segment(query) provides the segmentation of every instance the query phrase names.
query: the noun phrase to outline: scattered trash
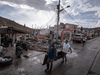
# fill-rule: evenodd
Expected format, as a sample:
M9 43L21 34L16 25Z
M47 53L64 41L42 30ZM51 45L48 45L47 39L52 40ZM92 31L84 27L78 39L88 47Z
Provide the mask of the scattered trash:
M24 56L23 57L28 58L30 57L26 55L22 55Z
M90 71L87 73L91 75L94 74L92 75L97 74L95 72L91 71Z
M73 58L78 56L78 55L72 47L72 53L68 52L66 56L70 58Z
M37 57L32 58L35 59L37 59Z
M21 73L25 72L25 69L24 68L20 68L16 70L18 71L17 72Z

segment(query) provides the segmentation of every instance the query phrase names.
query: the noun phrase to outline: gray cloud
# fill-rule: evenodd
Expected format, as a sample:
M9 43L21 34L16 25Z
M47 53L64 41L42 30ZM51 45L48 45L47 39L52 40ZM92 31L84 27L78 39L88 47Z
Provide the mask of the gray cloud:
M48 12L51 10L54 10L54 5L52 4L47 4L47 0L0 0L1 1L9 2L10 5L4 7L3 5L0 9L3 11L0 14L1 15L7 16L7 17L11 18L12 15L12 19L16 20L18 22L23 24L26 23L24 24L29 25L30 22L30 25L36 23L36 24L40 24L42 21L44 25L45 22L48 22L48 18L50 18L52 13ZM59 20L65 23L68 23L66 22L70 23L77 24L76 22L77 22L81 25L87 27L85 26L90 27L91 27L92 24L92 26L97 22L98 22L97 26L99 26L100 22L97 17L100 17L100 9L99 11L100 1L98 0L77 0L79 1L75 0L62 0L61 3L62 6L65 7L68 5L72 6L69 8L65 8L65 9L75 20L75 21L70 17L68 16L66 12L63 11L62 10L60 17L61 19ZM17 6L20 5L21 5L23 4L27 5L36 9L29 10L31 9L23 9L21 8L20 10L20 6L19 7ZM52 0L54 4L57 4L58 2L58 0L57 1L53 0L55 1ZM16 4L17 4L17 5L13 5L11 6L11 4L11 3ZM11 8L7 7L10 6L13 7ZM19 8L17 9L14 7L17 7ZM42 9L44 11L41 11ZM63 15L65 16L61 16L61 15ZM42 18L45 17L44 19ZM38 11L39 9L40 11ZM20 20L19 18L20 16ZM15 10L17 11L14 11ZM46 13L43 13L44 12ZM47 13L49 14L46 14ZM26 19L27 18L29 19Z
M43 10L50 10L48 11L53 10L54 10L54 5L52 4L45 4L48 3L44 0L0 0L0 1L4 1L13 3L17 4L21 5L19 4L23 4L27 5L36 9Z
M100 0L90 0L90 4L93 6L100 6Z

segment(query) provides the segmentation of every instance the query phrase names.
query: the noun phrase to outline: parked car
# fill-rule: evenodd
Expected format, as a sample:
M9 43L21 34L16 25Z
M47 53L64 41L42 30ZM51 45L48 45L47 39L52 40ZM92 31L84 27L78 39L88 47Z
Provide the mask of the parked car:
M74 35L73 36L73 42L77 41L82 42L83 40L84 34L76 34Z

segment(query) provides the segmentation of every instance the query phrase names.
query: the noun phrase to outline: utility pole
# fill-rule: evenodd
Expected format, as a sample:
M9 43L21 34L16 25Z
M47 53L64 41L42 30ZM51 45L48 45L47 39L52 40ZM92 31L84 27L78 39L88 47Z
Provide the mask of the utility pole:
M33 28L33 23L32 25L32 30Z
M59 0L59 4L57 6L58 11L57 14L57 30L56 39L56 43L58 42L58 31L59 19L60 7L60 0ZM56 48L57 48L57 44L56 44Z
M36 30L36 23L35 25L35 32Z
M81 28L81 34L83 30L83 29L82 25Z
M33 34L33 23L32 25L32 36Z

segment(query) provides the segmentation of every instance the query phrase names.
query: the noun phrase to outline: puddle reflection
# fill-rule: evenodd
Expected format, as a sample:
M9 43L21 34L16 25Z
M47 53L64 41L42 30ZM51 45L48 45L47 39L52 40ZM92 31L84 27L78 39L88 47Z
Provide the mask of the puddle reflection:
M75 51L72 47L72 53L68 52L66 56L69 58L73 58L78 56L77 52L75 52Z

